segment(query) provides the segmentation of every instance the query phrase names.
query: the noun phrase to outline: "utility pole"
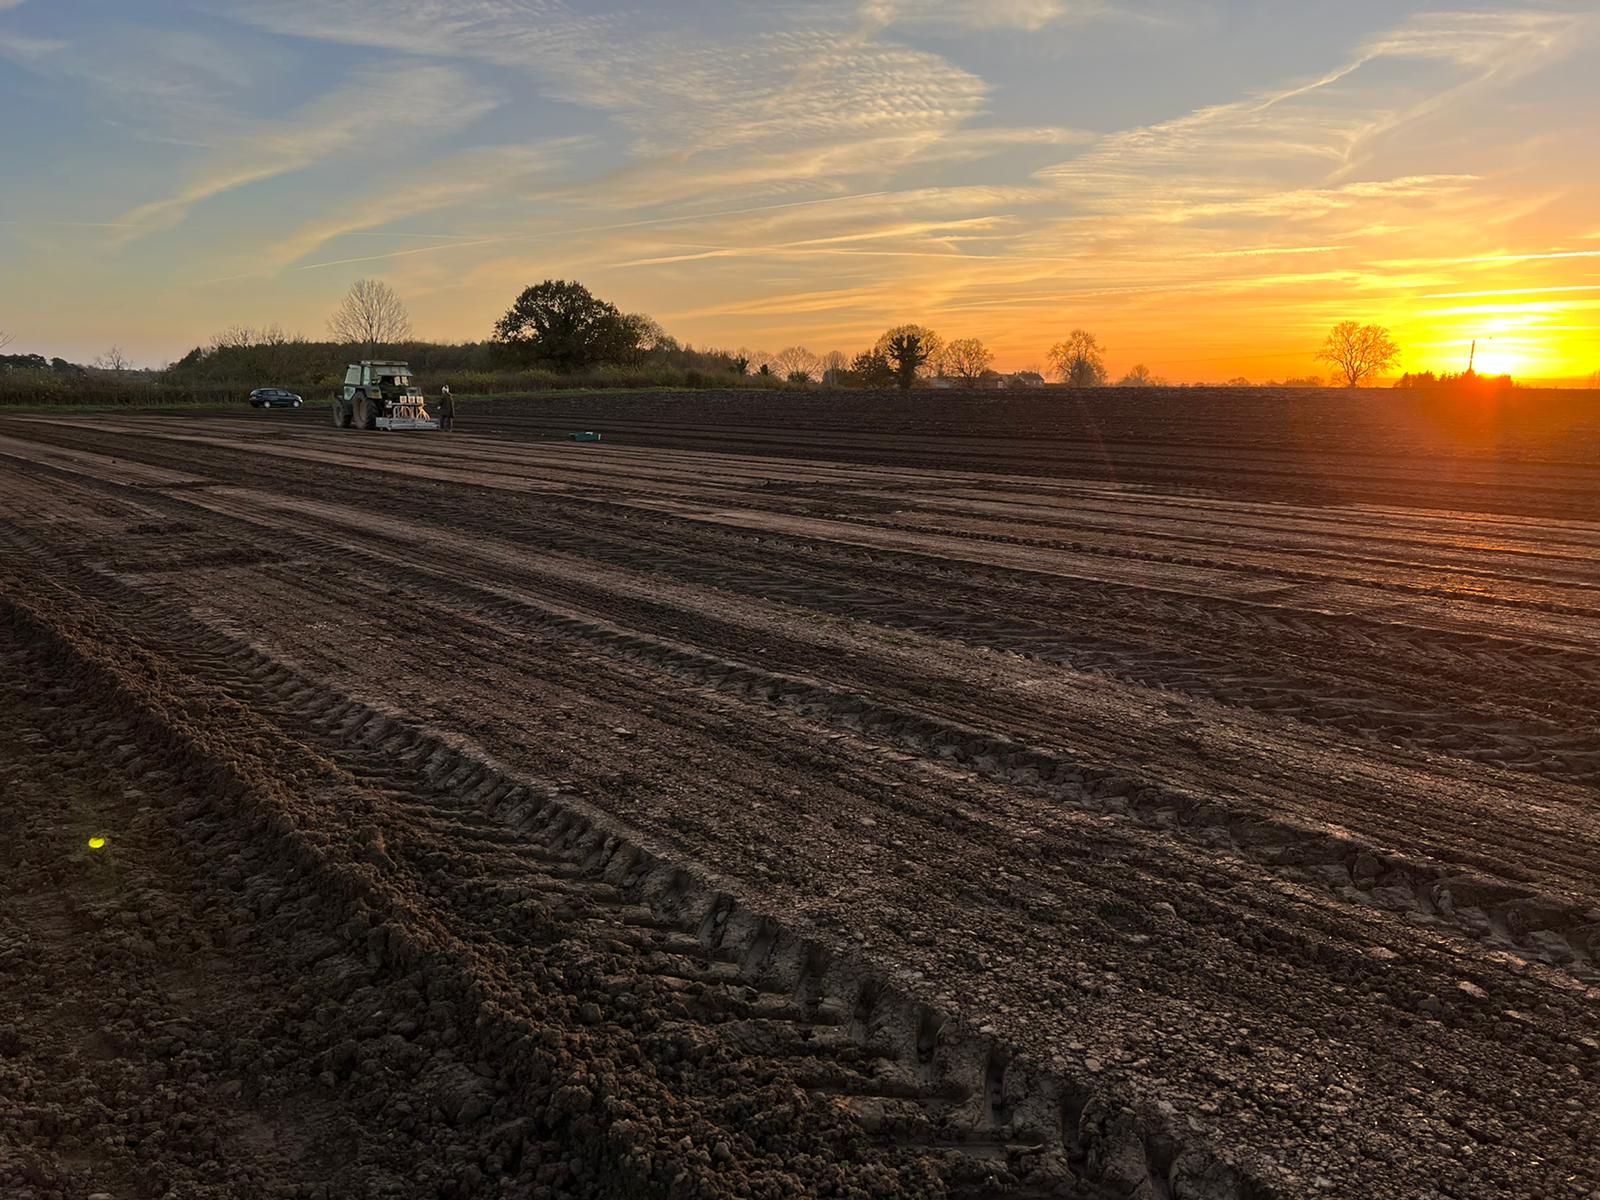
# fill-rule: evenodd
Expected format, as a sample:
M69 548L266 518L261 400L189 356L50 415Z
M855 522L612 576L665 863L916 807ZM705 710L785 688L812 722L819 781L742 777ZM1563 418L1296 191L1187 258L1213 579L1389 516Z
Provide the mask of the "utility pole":
M1476 345L1476 339L1473 339L1471 350L1469 357L1469 365L1467 373L1469 375L1474 374L1475 355Z

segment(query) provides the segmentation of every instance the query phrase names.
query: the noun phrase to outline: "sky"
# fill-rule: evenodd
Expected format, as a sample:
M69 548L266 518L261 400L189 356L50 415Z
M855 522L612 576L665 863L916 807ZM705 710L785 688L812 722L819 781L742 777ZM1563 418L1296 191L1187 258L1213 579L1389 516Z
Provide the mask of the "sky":
M237 322L323 337L328 315L354 279L383 278L407 301L419 337L479 341L525 285L566 277L698 346L857 351L903 321L986 342L1004 370L1043 366L1049 346L1080 326L1100 338L1113 377L1138 362L1174 382L1326 374L1312 358L1332 323L1349 318L1390 326L1409 370L1461 370L1476 338L1478 368L1536 380L1574 380L1600 369L1600 7L1590 0L1429 3L1406 0L840 0L0 0L0 325L22 350L86 360L116 343L139 365L161 365Z

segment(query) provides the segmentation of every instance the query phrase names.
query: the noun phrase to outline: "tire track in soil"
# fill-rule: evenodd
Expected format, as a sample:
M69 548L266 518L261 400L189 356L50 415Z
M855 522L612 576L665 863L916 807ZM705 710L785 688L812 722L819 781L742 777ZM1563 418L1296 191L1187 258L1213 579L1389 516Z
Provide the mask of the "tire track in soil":
M1209 1195L1251 1198L1269 1194L1199 1149L1179 1145L1169 1129L1149 1133L1086 1086L1042 1071L943 1012L910 999L865 963L804 938L613 831L552 788L508 773L431 735L322 688L245 647L188 627L182 616L148 599L120 609L140 627L181 631L169 640L124 628L62 631L26 603L0 598L9 629L83 677L98 675L136 715L90 751L119 736L119 758L194 759L185 766L227 779L241 769L217 723L257 712L307 734L308 746L350 781L334 801L353 810L354 829L336 830L327 815L240 808L217 823L241 822L267 846L255 859L284 853L274 834L300 844L288 863L251 863L258 910L275 911L297 879L309 882L304 955L345 989L365 966L400 978L428 975L427 1003L399 1004L384 1036L353 1049L348 1038L323 1055L341 1073L378 1052L407 1057L404 1041L439 1020L440 968L453 974L458 1008L479 1008L475 1023L512 1027L470 1034L461 1015L449 1026L479 1053L477 1068L430 1081L454 1107L455 1125L519 1110L552 1117L543 1134L575 1137L602 1193L756 1195L775 1181L737 1169L762 1139L740 1128L739 1114L760 1115L756 1125L802 1126L807 1109L843 1126L820 1151L834 1161L857 1160L874 1184L908 1194L1160 1197L1178 1180L1204 1182ZM747 1094L725 1106L706 1160L729 1177L684 1190L677 1165L652 1175L639 1162L696 1160L695 1147L639 1135L643 1113L601 1122L601 1131L561 1120L629 1090L571 1081L544 1102L482 1069L508 1056L520 1066L551 1039L493 1012L475 993L494 995L496 974L520 991L559 947L569 959L559 1000L543 985L538 1001L577 1012L572 1026L639 1039L672 1108L678 1063L741 1081ZM177 668L157 685L185 712L179 727L100 656L112 636L149 670L149 654ZM425 883L440 930L384 902L361 863ZM501 1124L486 1156L514 1174L531 1131ZM180 656L212 670L223 693L250 706L207 704L207 686L181 672ZM300 745L283 745L269 768L274 774L303 755ZM217 817L215 801L191 797L183 816ZM327 852L354 832L361 846L354 861ZM487 943L504 952L498 971L472 960ZM240 875L237 853L222 868L223 883ZM471 1188L484 1178L475 1166L456 1175ZM520 1146L508 1161L495 1137ZM254 943L246 928L230 944Z

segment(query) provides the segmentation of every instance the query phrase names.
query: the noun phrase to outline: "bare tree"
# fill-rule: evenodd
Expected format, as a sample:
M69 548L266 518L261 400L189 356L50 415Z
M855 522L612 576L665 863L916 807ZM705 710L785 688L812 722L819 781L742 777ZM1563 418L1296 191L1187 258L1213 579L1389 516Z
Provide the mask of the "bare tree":
M1166 386L1165 380L1153 374L1145 364L1137 364L1128 371L1118 382L1116 386L1126 388L1151 387Z
M1108 379L1104 361L1104 349L1093 335L1082 329L1076 329L1071 332L1065 340L1051 347L1047 357L1054 372L1070 387L1103 387Z
M113 345L105 352L95 358L92 365L99 369L112 371L119 374L128 369L132 365L120 345Z
M741 348L737 356L746 359L750 371L757 374L769 375L774 373L774 355L770 352L760 349L750 350Z
M1399 361L1401 352L1386 328L1373 324L1362 325L1352 319L1338 323L1331 331L1323 347L1316 355L1317 359L1331 363L1349 388L1355 388L1380 373L1391 368Z
M837 384L849 367L849 358L843 351L833 350L823 355L821 361L822 377L823 383Z
M6 349L15 339L15 335L11 334L4 330L0 330L0 351Z
M803 346L793 346L785 349L773 356L770 363L772 370L790 382L810 382L821 366L821 358Z
M991 368L995 355L977 338L954 339L944 350L940 363L941 370L946 374L970 383L979 380Z
M329 319L329 330L335 340L348 345L363 345L370 355L379 347L404 340L410 336L412 327L406 307L391 287L379 280L361 279L354 283L344 299Z
M211 337L209 347L213 351L229 349L247 349L259 346L276 347L287 345L294 341L304 341L300 334L292 338L277 323L258 328L244 324L231 325Z
M256 337L255 332L250 326L240 324L232 325L213 335L209 343L209 349L213 351L248 348L254 345Z

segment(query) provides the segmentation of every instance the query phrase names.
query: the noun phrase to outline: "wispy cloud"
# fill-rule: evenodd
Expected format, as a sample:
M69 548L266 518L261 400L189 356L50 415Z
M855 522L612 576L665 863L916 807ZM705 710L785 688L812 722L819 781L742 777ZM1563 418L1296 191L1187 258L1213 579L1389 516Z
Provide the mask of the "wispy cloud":
M962 220L889 224L879 228L845 234L763 244L704 248L685 253L640 258L609 264L612 268L662 265L716 258L758 257L775 256L790 252L815 250L869 241L898 240L914 240L925 246L927 237L950 248L967 233L992 231L1000 226L1002 220L995 216ZM926 254L924 249L906 248L891 252L897 254Z
M453 209L481 197L497 195L548 172L561 163L564 152L574 144L571 139L541 144L480 148L435 160L422 176L380 170L365 177L368 185L353 202L344 203L327 215L303 225L255 256L259 267L265 273L296 263L340 237L371 231L410 217ZM451 241L481 244L480 240L468 237Z
M1103 18L1116 15L1116 10L1099 0L866 0L861 7L862 19L883 29L901 23L917 28L980 30L994 29L1036 31L1057 22Z
M0 56L24 62L32 62L64 50L67 46L66 42L54 39L30 37L6 31L0 29ZM5 6L0 2L0 9Z
M633 172L673 176L678 195L754 194L798 183L836 182L872 170L881 176L916 159L981 114L990 90L986 82L937 55L866 35L832 20L805 21L803 8L783 11L801 22L740 31L735 39L668 28L642 14L587 16L548 0L475 0L394 10L373 0L291 0L237 10L240 17L278 32L422 54L478 60L530 75L546 96L603 112L629 137ZM703 174L712 185L695 189L692 181Z
M356 73L346 85L315 101L283 121L261 123L243 133L228 150L207 158L173 193L130 209L119 221L146 231L178 225L196 205L243 187L303 169L331 157L349 153L359 160L402 135L426 137L464 126L493 108L494 100L457 71L442 67L420 67L403 71L369 68Z
M1222 191L1243 195L1283 188L1283 180L1294 172L1328 171L1350 163L1377 135L1394 132L1404 120L1425 116L1438 89L1420 84L1358 89L1341 87L1380 60L1432 59L1467 71L1456 83L1481 84L1492 78L1530 69L1568 47L1576 29L1591 19L1580 12L1428 13L1366 42L1355 57L1315 78L1107 137L1084 156L1043 173L1045 178L1115 203L1138 202L1137 187L1156 176L1192 194Z
M425 254L491 246L503 248L549 241L565 241L603 234L613 234L685 223L726 220L732 218L822 207L830 207L883 197L887 193L868 193L864 195L833 197L705 212L699 212L630 221L566 226L558 230L511 233L474 237L466 234L447 243L380 254L301 264L297 269L309 270Z

